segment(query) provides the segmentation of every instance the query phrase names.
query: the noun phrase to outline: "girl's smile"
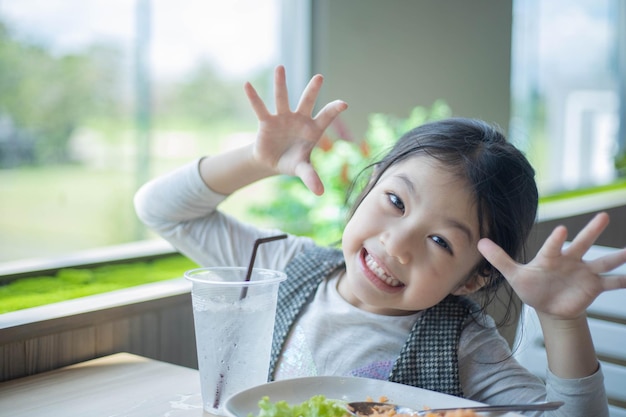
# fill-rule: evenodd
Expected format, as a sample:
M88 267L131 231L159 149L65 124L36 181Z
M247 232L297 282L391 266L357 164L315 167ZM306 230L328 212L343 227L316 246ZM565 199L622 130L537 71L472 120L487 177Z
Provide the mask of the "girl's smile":
M394 292L401 291L405 285L402 282L395 278L386 271L383 265L382 265L369 253L364 249L362 249L360 258L361 262L360 266L362 269L366 277L377 287L382 291L389 292Z
M385 172L363 200L346 226L342 240L346 266L346 276L340 280L338 290L347 301L364 310L387 315L407 314L433 306L449 294L466 294L481 288L473 273L481 257L476 247L479 236L477 215L473 196L466 183L432 158L425 156L415 156L396 164Z

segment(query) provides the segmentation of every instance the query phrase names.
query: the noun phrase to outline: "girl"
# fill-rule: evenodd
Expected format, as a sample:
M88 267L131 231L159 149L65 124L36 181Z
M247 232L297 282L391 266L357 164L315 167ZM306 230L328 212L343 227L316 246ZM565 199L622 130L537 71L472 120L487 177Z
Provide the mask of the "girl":
M626 278L598 275L626 262L626 250L589 263L580 259L608 224L608 216L600 213L577 235L567 250L561 250L567 233L563 227L555 229L533 261L525 265L517 262L535 218L537 195L532 169L524 157L500 133L481 121L454 118L421 126L405 134L384 158L372 166L372 175L356 201L343 234L341 249L319 247L309 238L293 236L260 247L255 266L286 271L289 279L281 284L269 378L278 379L315 375L348 375L386 379L494 404L546 400L565 401L560 410L544 414L552 416L608 416L602 375L588 330L584 309L603 291L626 287ZM139 218L182 252L203 266L246 265L255 239L281 232L261 229L239 222L216 208L230 194L251 183L278 174L297 175L314 194L323 194L323 185L308 157L329 124L348 106L342 101L331 102L312 118L315 102L323 81L320 75L313 77L303 93L295 111L290 110L283 66L275 71L276 114L271 114L249 82L244 87L260 126L254 143L218 155L201 158L143 186L134 198ZM523 301L537 310L541 321L549 362L545 384L515 362L507 343L499 334L492 320L467 296L473 292L494 292L504 277Z

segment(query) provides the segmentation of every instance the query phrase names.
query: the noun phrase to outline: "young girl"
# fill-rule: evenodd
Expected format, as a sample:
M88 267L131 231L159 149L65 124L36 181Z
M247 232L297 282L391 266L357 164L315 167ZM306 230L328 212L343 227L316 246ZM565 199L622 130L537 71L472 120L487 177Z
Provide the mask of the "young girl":
M566 402L560 410L544 414L552 416L608 416L602 373L588 330L585 309L602 291L626 287L626 278L599 275L626 262L626 250L589 263L580 259L608 224L607 214L599 214L562 250L568 232L562 226L555 229L533 261L521 265L523 244L535 220L537 193L532 170L526 159L493 128L477 120L451 119L420 126L404 135L384 158L372 166L371 177L355 203L343 234L341 249L319 247L309 238L293 236L261 246L254 266L287 271L288 279L281 285L275 330L270 378L277 379L317 375L350 375L390 380L494 404L555 400ZM278 174L297 175L314 194L323 194L323 185L310 161L310 154L328 125L348 106L340 100L327 104L315 117L311 117L323 77L314 76L303 93L295 111L290 110L283 66L275 71L276 114L270 113L250 83L244 87L260 125L255 143L217 155L201 158L143 186L134 198L139 218L182 252L203 266L247 265L254 240L281 232L245 225L216 208L230 194L251 183ZM525 303L535 308L542 323L549 363L545 384L518 364L492 321L467 295L495 290L504 277Z

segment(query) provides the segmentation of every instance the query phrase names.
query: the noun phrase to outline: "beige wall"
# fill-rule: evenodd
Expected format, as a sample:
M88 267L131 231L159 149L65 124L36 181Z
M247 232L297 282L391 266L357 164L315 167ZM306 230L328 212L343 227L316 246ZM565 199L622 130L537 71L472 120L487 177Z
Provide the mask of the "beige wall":
M365 133L368 114L375 112L390 113L404 118L415 105L429 106L437 99L445 99L457 116L476 117L498 124L504 129L508 129L510 105L509 101L512 8L511 0L312 0L313 17L312 28L312 72L325 74L326 82L320 97L320 103L339 98L349 102L350 108L342 117L358 139Z

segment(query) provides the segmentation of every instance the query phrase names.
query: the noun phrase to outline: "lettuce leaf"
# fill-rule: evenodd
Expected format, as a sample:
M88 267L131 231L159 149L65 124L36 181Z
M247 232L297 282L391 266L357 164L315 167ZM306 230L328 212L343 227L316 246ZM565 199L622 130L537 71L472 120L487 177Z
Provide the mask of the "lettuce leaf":
M346 411L344 407L336 401L327 399L322 395L316 395L305 401L300 404L292 405L283 400L272 403L267 395L261 399L258 404L260 411L257 417L341 417L345 415Z

